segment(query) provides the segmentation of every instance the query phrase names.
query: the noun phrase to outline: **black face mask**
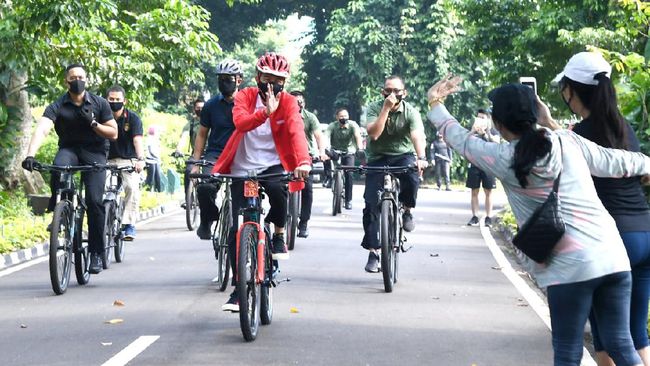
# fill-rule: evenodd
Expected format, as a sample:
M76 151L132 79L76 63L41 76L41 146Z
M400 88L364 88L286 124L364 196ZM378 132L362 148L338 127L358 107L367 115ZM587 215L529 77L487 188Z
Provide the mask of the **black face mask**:
M225 80L222 79L218 80L218 88L222 95L229 97L233 95L237 88L236 81L234 80Z
M109 102L110 107L113 112L117 112L123 108L124 106L124 102Z
M341 125L342 125L346 124L348 120L347 118L341 118L339 119L338 120Z
M83 80L74 80L70 82L68 82L69 86L69 91L73 94L81 94L85 89L85 81Z
M262 99L266 101L266 94L268 90L268 87L269 83L265 83L259 82L256 84L258 85L259 93ZM282 85L275 83L271 83L273 93L276 97L283 89L283 85Z
M196 116L199 117L201 116L202 109L195 109L194 111Z
M404 96L402 94L398 94L397 96L396 94L396 97L398 101L398 103L402 101ZM382 93L385 99L391 94L384 94Z

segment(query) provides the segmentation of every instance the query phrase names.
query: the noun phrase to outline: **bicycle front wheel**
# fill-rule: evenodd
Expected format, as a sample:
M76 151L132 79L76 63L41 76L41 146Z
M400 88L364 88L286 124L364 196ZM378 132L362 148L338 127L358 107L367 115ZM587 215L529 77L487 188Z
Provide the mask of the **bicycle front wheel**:
M51 225L49 249L49 269L52 288L54 292L58 295L64 294L68 287L71 268L72 256L72 243L73 237L72 220L73 212L71 203L64 200L56 204Z
M104 249L101 256L103 269L107 269L110 268L111 256L112 248L114 241L115 234L113 228L114 230L115 210L115 201L105 201L104 204L105 215L104 228L104 232L103 239Z
M230 273L230 262L228 256L228 240L230 229L232 225L231 206L229 201L224 201L221 210L218 224L215 230L215 235L213 235L213 246L215 251L215 255L218 263L217 274L217 284L221 292L225 291L228 286L228 282Z
M114 234L114 249L115 261L120 264L123 260L125 255L124 241L124 237L123 233L121 229L121 218L124 211L124 201L122 201L116 206L118 209L116 213L116 220L112 221L114 222L113 230Z
M286 225L287 231L287 244L289 250L293 250L295 246L297 228L300 212L300 205L301 191L289 193L288 212Z
M394 283L396 282L395 273L396 275L395 228L396 224L395 215L393 208L393 203L389 200L383 200L381 203L380 230L381 258L381 268L383 276L384 286L386 292L392 292Z
M260 289L261 297L260 305L261 321L262 325L267 325L271 324L273 315L273 279L275 268L268 240L270 240L270 234L267 229L266 243L264 251L265 263L265 277ZM277 261L275 261L276 265Z
M257 228L253 225L245 225L240 232L239 253L238 257L236 286L239 300L239 308L240 325L245 341L251 341L255 340L259 328L260 314L260 285L256 278L258 261L257 254L257 247L259 236Z
M83 239L83 225L84 211L80 209L80 214L75 220L75 230L73 240L73 246L76 278L79 285L84 285L88 283L90 278L90 273L89 269L90 265L90 256L89 252L88 241Z
M337 170L334 175L333 183L332 188L333 194L332 211L332 215L335 216L341 212L342 199L343 189L343 177L342 172Z
M194 181L190 178L186 192L185 197L186 223L189 231L193 231L197 226L198 219L199 213L199 208L197 199L196 194L196 186Z

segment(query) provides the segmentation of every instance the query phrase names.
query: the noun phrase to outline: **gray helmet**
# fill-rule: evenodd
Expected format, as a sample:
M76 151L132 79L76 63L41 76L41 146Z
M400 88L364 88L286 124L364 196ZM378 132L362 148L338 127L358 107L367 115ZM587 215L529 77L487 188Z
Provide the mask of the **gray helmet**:
M216 74L238 75L243 76L243 70L239 62L235 60L230 59L226 59L219 63L216 68Z

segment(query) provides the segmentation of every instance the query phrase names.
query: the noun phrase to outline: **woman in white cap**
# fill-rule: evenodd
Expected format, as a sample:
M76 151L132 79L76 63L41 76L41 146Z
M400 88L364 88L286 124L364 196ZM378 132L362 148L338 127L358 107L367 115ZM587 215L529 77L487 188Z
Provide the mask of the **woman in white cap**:
M639 140L631 127L623 118L618 108L616 94L610 78L611 66L600 53L590 52L582 52L572 56L562 72L552 81L558 85L563 99L573 113L578 115L583 119L572 128L575 133L596 143L600 146L639 152L640 148ZM604 206L614 219L627 251L632 270L632 287L630 317L630 328L635 347L646 366L650 366L650 352L647 328L648 314L648 303L650 296L650 211L639 177L615 178L605 178L593 176L593 180L598 195ZM594 347L597 352L598 366L615 365L607 354L600 338L598 323L592 313L590 317L594 342Z
M618 366L643 364L634 347L629 327L629 310L631 286L630 264L623 244L612 218L600 202L590 176L612 177L645 175L650 173L650 158L639 153L603 148L567 130L554 132L535 126L553 124L548 108L537 99L532 89L522 84L508 84L491 91L487 97L493 102L492 118L495 127L509 144L492 143L472 136L442 105L444 98L459 89L460 78L446 78L433 86L427 93L430 107L427 117L443 135L450 146L477 166L494 175L501 181L518 224L523 225L546 199L559 177L560 212L566 225L566 231L544 263L526 261L525 265L541 287L546 287L552 327L552 341L554 352L554 366L580 365L582 359L584 326L592 308L599 321L601 337L606 349Z

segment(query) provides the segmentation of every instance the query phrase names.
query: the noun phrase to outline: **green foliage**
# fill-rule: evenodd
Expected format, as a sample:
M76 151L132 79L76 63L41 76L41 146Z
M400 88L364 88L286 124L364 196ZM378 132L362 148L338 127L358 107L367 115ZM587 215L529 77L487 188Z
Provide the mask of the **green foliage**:
M32 214L31 210L27 204L27 197L18 189L16 192L0 191L0 253L5 253L17 249L30 247L37 243L45 241L47 238L46 226L49 221L50 217L37 217Z
M506 205L505 209L501 212L499 216L501 222L504 227L508 228L511 232L516 233L518 230L518 226L515 218L511 208L509 205Z

